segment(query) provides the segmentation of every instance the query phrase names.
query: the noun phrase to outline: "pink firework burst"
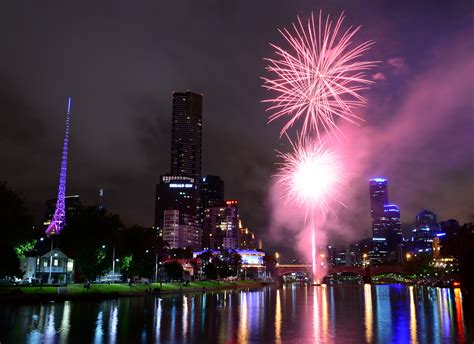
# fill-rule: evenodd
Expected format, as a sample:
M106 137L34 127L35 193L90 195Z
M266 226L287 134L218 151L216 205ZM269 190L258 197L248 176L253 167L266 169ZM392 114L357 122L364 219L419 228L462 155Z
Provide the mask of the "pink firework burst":
M366 104L366 99L359 93L372 83L366 76L366 72L378 63L374 61L361 61L360 59L374 42L368 41L355 46L352 40L355 34L359 31L360 27L350 27L344 32L341 28L344 18L342 13L335 23L328 16L324 22L321 12L317 24L312 13L305 26L299 16L296 24L292 23L293 33L286 29L278 30L290 46L287 50L273 44L270 45L276 50L277 59L266 58L268 64L266 68L273 76L268 78L262 78L264 82L263 87L279 94L274 98L262 100L272 104L266 109L272 113L269 117L269 123L284 116L288 120L279 133L283 135L298 119L303 121L301 132L304 136L314 130L320 138L320 132L331 132L337 135L339 131L336 124L337 117L355 123L361 119L354 112L355 108Z
M342 169L337 154L331 151L326 148L324 142L310 141L300 136L296 144L292 144L293 152L289 153L283 153L279 152L279 156L283 161L280 165L276 175L278 182L284 189L288 200L306 208L307 212L313 212L315 208L319 207L323 213L327 211L328 205L328 199L335 199L335 191L340 183L342 175Z

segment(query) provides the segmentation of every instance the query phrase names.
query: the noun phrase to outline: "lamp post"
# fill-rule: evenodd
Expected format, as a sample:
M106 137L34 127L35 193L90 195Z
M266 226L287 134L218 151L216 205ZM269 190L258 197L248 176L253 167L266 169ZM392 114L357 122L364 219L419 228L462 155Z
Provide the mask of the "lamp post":
M116 282L115 281L115 246L113 246L113 251L112 268L112 283Z
M51 284L52 282L52 267L53 247L53 237L51 237L51 245L50 256L49 269L48 284Z
M155 283L157 283L158 269L158 253L155 249Z

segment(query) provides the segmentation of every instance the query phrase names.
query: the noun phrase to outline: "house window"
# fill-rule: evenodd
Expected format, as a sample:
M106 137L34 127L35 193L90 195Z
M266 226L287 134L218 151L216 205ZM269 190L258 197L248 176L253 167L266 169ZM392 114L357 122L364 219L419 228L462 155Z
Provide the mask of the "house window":
M57 267L58 265L59 267L59 260L58 259L54 259L53 261L53 265Z
M43 266L46 267L48 267L48 263L47 260L44 260L43 262Z

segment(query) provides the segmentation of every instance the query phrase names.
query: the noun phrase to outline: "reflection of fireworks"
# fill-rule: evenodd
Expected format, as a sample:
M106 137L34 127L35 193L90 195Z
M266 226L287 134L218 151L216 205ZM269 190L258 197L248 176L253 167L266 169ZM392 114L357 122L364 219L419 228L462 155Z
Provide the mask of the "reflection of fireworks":
M324 143L310 142L300 137L296 144L292 143L293 147L293 152L289 153L278 153L283 160L277 174L278 182L285 188L288 199L295 201L298 205L303 206L309 211L313 211L318 206L324 213L327 209L327 203L329 199L334 198L334 190L339 182L341 170L336 154L326 149Z
M298 16L298 23L293 25L294 32L290 33L287 29L280 30L281 34L290 45L288 51L272 44L276 51L277 59L266 59L269 64L266 69L273 74L274 78L264 78L264 87L279 94L276 98L264 100L273 104L267 109L274 113L269 117L269 121L288 116L288 120L282 129L281 134L285 133L296 121L302 118L303 122L301 131L303 135L315 130L318 136L320 130L334 132L339 131L335 123L338 116L353 123L359 119L353 109L366 103L366 99L358 93L373 82L365 78L365 72L377 63L372 61L358 61L361 56L369 49L373 42L369 41L353 46L351 40L361 27L351 27L344 32L340 32L344 16L341 14L334 26L328 15L325 23L320 12L318 26L312 14L305 26Z

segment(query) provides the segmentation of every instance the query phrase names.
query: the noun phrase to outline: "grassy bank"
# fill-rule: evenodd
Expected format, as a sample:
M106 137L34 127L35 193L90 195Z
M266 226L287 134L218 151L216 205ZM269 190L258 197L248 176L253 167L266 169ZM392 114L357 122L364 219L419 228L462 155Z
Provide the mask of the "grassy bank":
M123 296L135 296L152 294L154 295L187 292L199 292L226 289L255 288L267 285L263 282L257 281L234 281L230 282L216 281L201 281L197 282L192 282L187 285L179 283L169 283L133 284L130 286L127 284L91 284L89 289L86 289L83 284L72 284L63 287L49 286L4 286L0 287L0 302L21 301L63 300L87 298L111 298Z

